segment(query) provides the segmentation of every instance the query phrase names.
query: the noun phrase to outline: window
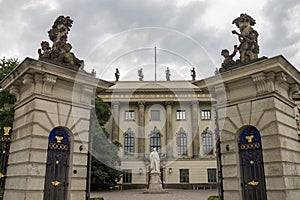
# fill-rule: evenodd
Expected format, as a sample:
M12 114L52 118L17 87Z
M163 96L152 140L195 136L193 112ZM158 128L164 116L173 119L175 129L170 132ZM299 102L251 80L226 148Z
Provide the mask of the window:
M216 173L216 169L207 169L208 182L210 183L213 182L217 182Z
M131 130L130 128L125 132L124 137L125 135L124 142L124 147L125 155L129 155L134 153L134 134Z
M151 110L151 121L159 121L160 119L160 110Z
M160 153L161 144L161 140L160 133L157 129L157 126L156 128L155 126L153 131L151 131L150 140L150 150L152 153L154 147L155 149L156 147L157 152Z
M132 182L132 170L130 169L125 169L123 172L123 183L131 184Z
M176 113L176 120L186 120L186 114L185 110L177 110Z
M201 113L201 119L204 120L210 120L211 118L211 111L209 110L202 110Z
M212 134L213 134L212 132L208 130L208 128L202 133L203 143L203 153L206 154L213 154L213 141Z
M180 169L180 183L189 183L189 169Z
M128 121L134 121L134 111L132 110L127 110L129 111L125 111L125 120Z
M182 128L181 128L179 133L177 133L177 151L178 155L187 155L187 136L185 132L184 132Z

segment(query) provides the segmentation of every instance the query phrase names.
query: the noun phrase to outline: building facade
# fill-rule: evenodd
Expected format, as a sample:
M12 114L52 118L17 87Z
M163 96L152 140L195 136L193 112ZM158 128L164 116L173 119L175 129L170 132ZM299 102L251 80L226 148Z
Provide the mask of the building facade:
M106 125L106 130L110 133L111 141L117 141L121 143L122 147L120 148L119 155L122 161L121 168L124 173L121 182L123 188L146 188L149 180L149 155L153 148L157 149L160 155L161 161L161 177L165 188L170 188L174 187L179 188L212 187L216 187L216 171L214 126L214 113L212 107L212 99L209 93L205 90L201 90L191 82L187 81L137 81L127 82L119 81L108 89L101 92L98 96L111 105L112 116Z

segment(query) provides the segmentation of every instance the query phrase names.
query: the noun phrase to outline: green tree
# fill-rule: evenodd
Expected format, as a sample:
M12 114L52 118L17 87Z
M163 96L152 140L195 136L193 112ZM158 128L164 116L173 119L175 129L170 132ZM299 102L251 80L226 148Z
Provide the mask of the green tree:
M109 135L104 126L108 120L111 114L108 104L104 103L101 98L95 98L95 109L92 114L92 118L91 122L92 146L92 184L94 189L99 189L97 188L105 189L116 184L120 180L122 173L118 166L120 165L121 161L118 155L118 151L121 143L116 142L112 143L109 139Z
M15 101L16 100L14 96L9 93L8 91L3 91L1 88L0 95L0 124L1 132L3 132L3 127L8 126L12 127L13 123L14 115L14 108L12 107ZM11 58L7 59L5 57L1 59L0 60L0 82L12 71L17 67L19 63L18 59Z

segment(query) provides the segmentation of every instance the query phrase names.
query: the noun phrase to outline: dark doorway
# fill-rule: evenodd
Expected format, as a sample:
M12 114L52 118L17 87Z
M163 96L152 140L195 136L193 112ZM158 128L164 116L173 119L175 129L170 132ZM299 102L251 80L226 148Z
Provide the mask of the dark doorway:
M241 130L239 139L238 143L239 151L240 162L241 174L241 183L243 196L243 200L267 200L265 181L264 167L262 149L261 141L261 137L259 131L255 127L251 126L247 126Z
M44 200L67 200L68 176L69 156L70 148L69 137L67 131L62 128L55 128L50 132L48 146L48 151L46 169L46 174L44 190Z

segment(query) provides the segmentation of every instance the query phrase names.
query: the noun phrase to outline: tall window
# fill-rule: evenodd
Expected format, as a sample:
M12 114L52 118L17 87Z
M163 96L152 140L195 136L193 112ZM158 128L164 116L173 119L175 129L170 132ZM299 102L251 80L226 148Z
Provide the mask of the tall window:
M211 111L209 110L202 110L201 113L201 119L204 120L210 120L211 118Z
M184 110L177 110L176 113L176 120L186 120L186 111Z
M189 169L180 169L180 183L189 183Z
M123 183L131 184L132 182L132 170L130 169L125 169L123 172Z
M187 155L187 136L183 129L184 128L180 128L180 130L177 134L177 149L178 155Z
M130 127L124 134L124 147L125 155L129 155L134 153L134 134L131 130Z
M156 128L155 126L153 131L151 131L150 138L150 151L153 151L153 148L156 148L157 152L160 153L161 145L161 138L160 133L157 129L157 126Z
M206 130L202 133L203 145L203 153L206 154L213 154L213 133L206 128Z
M211 182L217 182L216 173L216 169L207 169L208 182L210 183Z
M151 110L151 114L150 118L151 116L151 121L159 121L160 119L160 110Z
M129 111L125 111L125 120L128 121L134 121L134 111L132 110L127 110Z

